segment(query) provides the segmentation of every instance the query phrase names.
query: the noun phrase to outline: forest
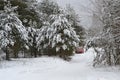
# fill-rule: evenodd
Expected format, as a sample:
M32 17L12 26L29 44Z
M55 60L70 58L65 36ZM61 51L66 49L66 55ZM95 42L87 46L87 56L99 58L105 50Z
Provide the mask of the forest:
M75 53L75 49L80 46L84 47L86 51L90 48L94 49L96 53L96 55L93 62L93 66L102 65L107 65L111 66L116 65L120 65L120 28L119 30L120 22L120 0L96 0L90 1L94 4L95 8L93 8L92 13L93 11L92 18L93 22L91 27L87 29L83 26L81 25L79 16L71 5L66 5L66 9L59 6L57 2L50 0L43 0L39 2L35 0L0 0L0 50L1 58L0 56L1 61L4 60L10 60L13 58L32 58L44 56L54 56L59 57L67 61L69 61L73 58L71 58Z

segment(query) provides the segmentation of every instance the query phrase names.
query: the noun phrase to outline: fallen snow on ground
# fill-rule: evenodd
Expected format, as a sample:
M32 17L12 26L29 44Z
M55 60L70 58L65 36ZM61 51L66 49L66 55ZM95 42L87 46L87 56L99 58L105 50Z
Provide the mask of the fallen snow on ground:
M1 62L0 65L0 80L120 80L120 69L113 67L107 68L109 67L100 68L96 68L92 67L92 63L94 55L94 52L91 48L90 50L83 54L78 54L73 57L72 61L68 62L62 60L57 58L44 57L31 59L14 59L14 60L9 62L5 61Z

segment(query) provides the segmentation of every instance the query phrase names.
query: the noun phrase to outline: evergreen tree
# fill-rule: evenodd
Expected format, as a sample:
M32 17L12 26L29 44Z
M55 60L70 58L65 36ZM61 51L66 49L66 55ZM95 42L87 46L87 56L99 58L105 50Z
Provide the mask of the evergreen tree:
M27 43L29 47L30 53L31 53L30 56L33 57L33 56L36 57L38 56L37 41L37 38L38 34L37 33L37 29L36 29L29 27L28 29L27 27L28 35L28 43Z
M18 7L17 11L19 16L18 15L19 18L22 22L25 27L29 27L32 25L30 24L32 21L32 24L36 23L39 27L39 24L40 26L39 19L35 10L35 9L32 8L32 6L29 6L30 0L29 1L27 0L28 1L24 0L1 0L0 3L0 7L1 5L0 9L3 10L5 5L8 3L5 1L10 1L12 7L13 6L18 6ZM34 4L34 3L33 2L33 4ZM31 5L32 5L32 4L31 3Z
M41 34L39 36L38 41L37 45L38 43L38 46L42 44L43 44L44 49L45 48L49 47L53 52L54 50L55 55L59 55L62 58L66 60L69 60L70 59L69 56L73 55L74 48L78 46L79 46L79 37L74 30L74 29L71 25L71 24L67 19L64 13L60 13L62 14L55 14L54 16L54 14L50 16L50 23L45 22L48 24L40 29ZM47 40L46 43L44 40ZM43 43L45 42L45 44Z
M50 34L49 29L52 29L50 28L50 24L47 20L46 22L44 22L42 27L39 29L38 28L37 35L38 33L37 42L38 51L41 51L43 54L44 56L45 54L50 55L48 50L50 49L48 42L49 44L49 32ZM54 54L52 50L51 52L52 52L51 56L52 55Z
M8 51L10 47L14 45L16 41L16 39L19 39L22 43L26 41L27 41L27 33L25 28L22 24L22 23L18 18L15 13L16 12L14 12L17 7L11 7L11 5L9 1L8 0L8 4L4 7L4 10L0 12L0 36L1 34L0 39L0 48L4 50L6 53L6 60L10 60L9 54L10 54Z
M42 0L38 5L39 10L43 13L49 16L49 15L54 14L58 14L59 12L59 8L60 8L56 2L51 0Z
M72 8L70 4L69 3L66 7L66 11L64 12L66 12L66 16L68 20L75 29L75 30L78 36L79 34L80 38L81 42L80 40L80 46L83 46L84 44L84 40L85 30L80 24L80 20L78 19L80 19L78 14L76 14L75 10Z
M49 27L50 27L50 15L54 14L58 14L60 12L60 8L56 2L49 0L42 0L42 1L38 3L37 8L36 10L39 16L39 17L41 24L41 28L46 27L44 28ZM45 48L42 48L42 50L38 49L41 51L43 52L41 53L48 53L49 47ZM48 39L46 39L45 38L44 43L40 44L42 45L47 43L45 42L48 42ZM45 31L44 34L41 35L45 35ZM41 34L41 33L40 32L40 34Z
M41 23L41 27L44 26L44 22L49 21L49 16L53 14L58 14L60 12L60 8L56 2L51 0L43 0L37 4L37 9L36 10L39 16L40 21Z
M35 4L37 4L36 0L9 0L11 4L11 6L17 6L17 8L16 12L17 12L19 16L18 15L19 19L23 22L21 23L26 27L32 27L36 28L40 27L41 23L38 16L37 10L35 8ZM17 41L16 42L12 48L13 52L14 52L14 56L15 58L18 57L18 52L21 51L21 48L26 51L26 49L23 49L22 45L19 38L16 38ZM7 3L7 0L1 0L2 3L0 3L1 9L2 11L4 7ZM27 42L26 44L28 44Z

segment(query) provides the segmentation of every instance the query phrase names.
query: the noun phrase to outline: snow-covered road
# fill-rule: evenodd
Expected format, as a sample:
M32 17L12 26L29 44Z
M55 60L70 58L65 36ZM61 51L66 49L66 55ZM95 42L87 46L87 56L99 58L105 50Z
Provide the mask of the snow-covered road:
M52 58L46 57L30 59L19 59L9 62L5 61L0 63L0 80L120 80L120 69L113 67L96 68L92 67L92 61L94 56L93 53L94 53L92 49L89 50L89 51L84 54L76 55L73 57L72 61L68 62L62 60L57 58Z

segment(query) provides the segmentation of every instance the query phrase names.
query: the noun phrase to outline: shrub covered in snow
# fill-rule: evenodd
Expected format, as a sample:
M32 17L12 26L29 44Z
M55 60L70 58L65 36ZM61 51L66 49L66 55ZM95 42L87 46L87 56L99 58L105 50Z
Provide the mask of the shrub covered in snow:
M103 27L103 31L99 34L93 38L89 41L89 46L90 44L93 48L94 46L94 48L97 53L97 54L94 60L94 65L102 64L111 66L112 65L120 65L120 43L119 45L120 41L120 28L119 30L120 24L120 0L94 0L98 3L95 4L98 4L99 7L100 5L99 9L101 12L102 13L98 15L99 18L102 23L101 27ZM98 49L95 47L99 47L101 50L101 51Z

